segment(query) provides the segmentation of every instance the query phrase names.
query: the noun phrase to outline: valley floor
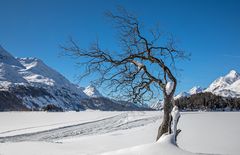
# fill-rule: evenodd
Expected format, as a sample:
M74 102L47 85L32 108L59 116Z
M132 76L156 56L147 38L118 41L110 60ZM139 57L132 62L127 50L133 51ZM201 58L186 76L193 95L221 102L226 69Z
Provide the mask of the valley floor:
M155 141L157 130L161 120L162 112L112 112L86 111L84 112L68 112L58 113L36 112L4 112L0 113L0 155L56 155L77 155L116 154L135 155L142 154L147 155L159 153L165 155L176 154L180 155L197 153L216 154L238 155L240 152L239 142L240 138L240 112L187 112L181 113L181 117L179 123L179 127L182 131L178 138L178 147L171 143L171 136L165 137L156 143Z

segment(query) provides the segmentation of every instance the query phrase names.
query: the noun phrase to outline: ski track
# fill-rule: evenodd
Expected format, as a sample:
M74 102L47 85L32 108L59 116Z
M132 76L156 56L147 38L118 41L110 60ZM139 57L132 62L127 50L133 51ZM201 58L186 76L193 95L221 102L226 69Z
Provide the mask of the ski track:
M155 116L128 121L128 113L122 113L122 114L94 121L82 123L79 124L66 126L48 130L30 133L25 134L21 134L12 136L0 137L0 143L11 142L33 141L39 141L56 142L57 140L67 138L79 136L83 136L97 134L102 134L116 131L120 130L124 130L138 127L146 125L158 121L160 116Z
M23 128L15 129L6 131L0 132L0 138L2 133L3 134L14 132L17 131L22 131L30 129L35 129L43 127L48 127L58 125L62 125L63 123L63 125L67 123L75 122L77 121L70 121L72 122L67 122L57 123L46 125L35 126Z

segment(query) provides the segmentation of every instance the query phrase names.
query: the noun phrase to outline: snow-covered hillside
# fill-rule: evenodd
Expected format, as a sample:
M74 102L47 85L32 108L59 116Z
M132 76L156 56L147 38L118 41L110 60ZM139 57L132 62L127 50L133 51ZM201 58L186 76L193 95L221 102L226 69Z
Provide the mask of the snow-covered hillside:
M0 45L0 100L1 98L0 107L0 111L17 110L24 110L28 109L33 110L39 110L53 108L59 110L60 107L63 111L74 110L96 109L105 110L121 110L122 104L108 99L103 97L100 93L95 87L91 85L85 88L80 87L72 83L68 80L65 77L55 70L46 65L44 62L39 59L35 58L16 58L14 57L4 49ZM127 110L131 106L127 106L122 110ZM137 106L133 108L137 110ZM132 107L128 110L133 110Z

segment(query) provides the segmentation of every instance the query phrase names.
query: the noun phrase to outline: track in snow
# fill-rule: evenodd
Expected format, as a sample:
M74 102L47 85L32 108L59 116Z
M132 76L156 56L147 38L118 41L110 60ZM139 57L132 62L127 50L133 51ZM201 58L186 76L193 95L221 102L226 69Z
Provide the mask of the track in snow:
M128 121L128 113L123 113L118 115L99 120L73 125L67 126L62 127L38 132L23 134L21 134L13 136L0 137L0 143L11 142L32 141L43 141L54 142L60 139L68 138L78 136L90 135L107 133L120 130L124 130L142 126L152 123L157 122L155 121L159 120L159 116L150 117Z

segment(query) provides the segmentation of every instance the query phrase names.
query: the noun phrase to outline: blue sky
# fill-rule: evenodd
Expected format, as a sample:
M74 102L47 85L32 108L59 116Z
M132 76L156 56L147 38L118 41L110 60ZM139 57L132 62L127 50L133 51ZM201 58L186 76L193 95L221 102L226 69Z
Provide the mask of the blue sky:
M109 10L114 10L117 5L122 5L135 14L144 22L146 27L150 27L159 22L162 31L173 33L177 39L181 48L192 54L190 61L181 62L178 67L182 69L181 74L178 78L181 81L178 86L178 91L187 90L196 85L206 87L214 80L218 77L227 73L232 69L240 71L240 1L226 0L182 0L170 0L166 1L156 0L78 0L16 0L0 0L0 44L7 50L15 56L20 57L36 57L42 59L45 63L58 71L64 75L70 80L76 82L76 75L80 72L71 59L64 57L59 57L60 49L58 44L62 44L67 40L69 36L73 36L83 47L87 47L89 43L97 37L100 39L102 44L110 49L118 47L116 37L110 23L103 16L104 11ZM84 86L88 85L89 79L82 81L81 85Z

